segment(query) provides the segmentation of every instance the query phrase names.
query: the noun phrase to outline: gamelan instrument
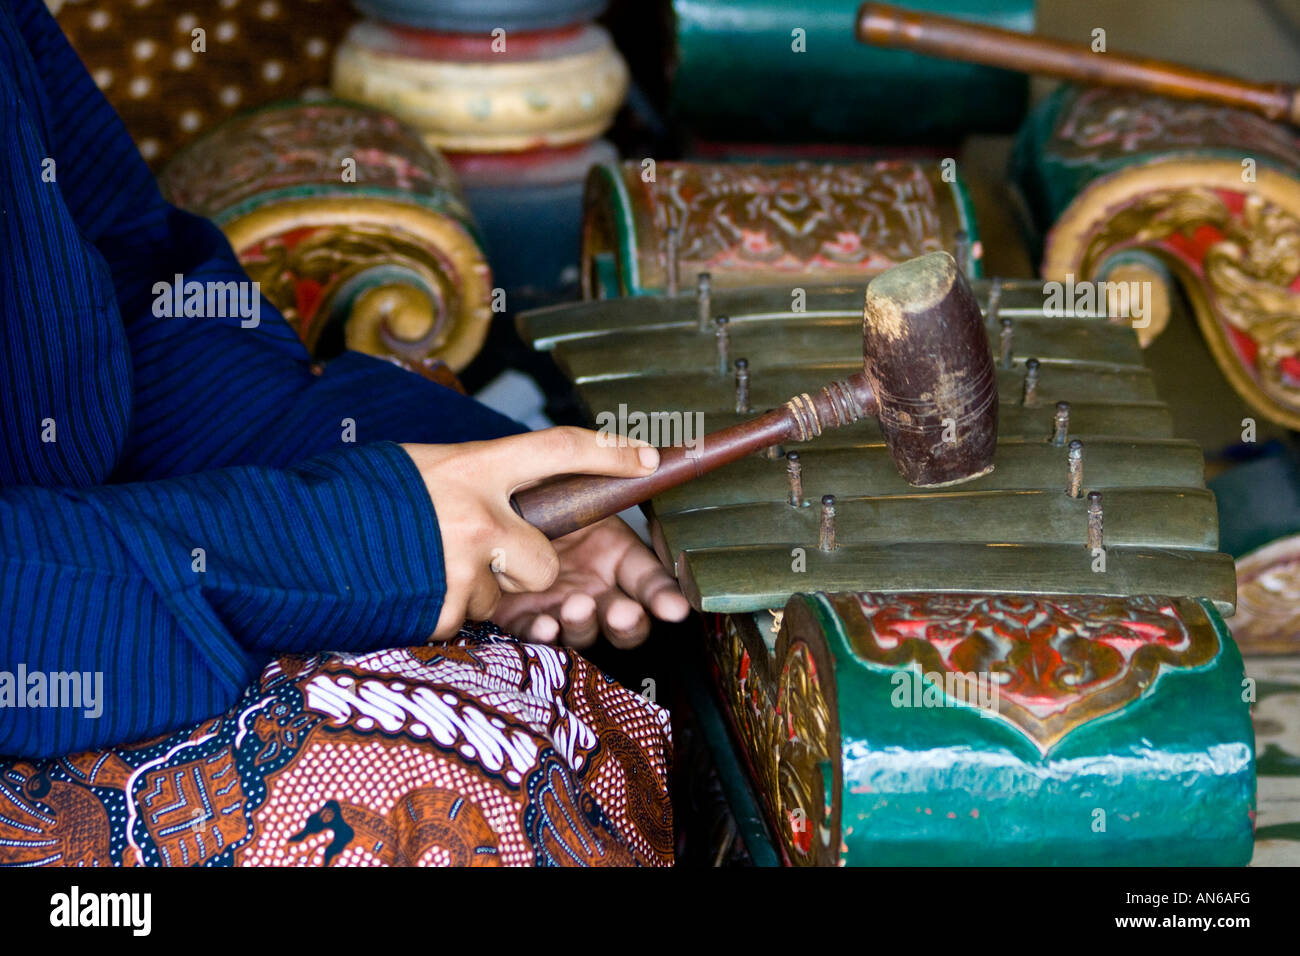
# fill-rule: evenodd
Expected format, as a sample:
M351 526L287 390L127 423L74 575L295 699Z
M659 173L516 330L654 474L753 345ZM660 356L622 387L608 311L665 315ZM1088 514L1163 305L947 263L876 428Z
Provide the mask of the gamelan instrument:
M1146 346L1166 328L1180 288L1222 373L1254 412L1291 429L1300 428L1300 336L1294 316L1300 307L1294 246L1300 233L1300 144L1294 124L1300 121L1300 92L1282 85L1256 83L1064 43L869 2L860 9L857 34L864 43L1055 76L1089 85L1063 86L1035 107L1019 133L1012 176L1031 213L1041 246L1041 275L1048 279L1144 285L1149 291L1146 313L1136 328ZM1232 414L1225 414L1206 442L1219 445L1234 430Z
M1034 36L958 19L876 3L863 3L859 10L856 30L859 41L873 46L902 49L937 57L1049 76L1085 84L1123 87L1166 96L1203 101L1250 110L1269 119L1300 124L1300 90L1281 84L1256 83L1170 63L1111 52L1097 53L1087 46Z
M878 592L796 594L786 605L777 629L766 615L719 615L710 644L716 678L789 862L796 864L1118 866L1244 865L1252 857L1255 786L1254 733L1243 691L1243 661L1224 623L1209 602L1170 597Z
M981 275L981 249L966 187L955 166L946 170L941 163L899 160L845 163L720 163L631 160L594 167L586 182L582 236L582 287L585 298L671 294L695 283L697 274L707 272L712 289L787 284L791 296L811 284L862 282L889 267L929 252L949 250L967 275Z
M351 26L335 52L332 87L340 97L390 112L422 136L427 146L445 153L479 227L496 282L492 308L497 312L567 300L575 290L583 189L588 168L618 156L612 144L599 139L622 106L629 82L628 67L605 27L590 21L606 6L604 0L358 0L366 19Z
M1219 370L1250 408L1224 409L1219 433L1226 439L1239 429L1243 414L1260 415L1294 430L1300 426L1300 261L1293 251L1300 240L1300 142L1295 129L1240 109L1177 100L1127 90L1064 86L1037 104L1018 137L1011 174L1042 238L1041 277L1083 285L1101 280L1115 288L1148 288L1138 334L1145 344L1155 339L1172 319L1172 307L1185 298Z
M1239 865L1251 857L1255 765L1240 655L1221 618L1236 602L1233 560L1217 551L1217 514L1198 445L1173 438L1169 409L1158 398L1133 329L1107 322L1099 310L1066 300L1058 311L1042 281L971 281L997 394L993 469L956 486L916 487L900 471L912 454L898 447L883 414L747 456L685 484L658 492L649 505L654 547L705 620L705 645L724 720L700 721L713 753L737 753L746 770L726 779L762 808L745 841L791 864L1143 864L1155 857L1178 864ZM668 445L731 424L860 367L864 323L869 337L883 335L897 269L861 285L809 285L804 311L791 311L789 286L714 288L552 307L520 316L523 337L553 355L597 424ZM946 354L942 348L909 366L933 400ZM715 707L708 693L691 698L695 709Z
M748 457L683 487L659 492L652 502L659 550L699 610L731 612L778 607L794 592L811 589L929 590L1209 597L1226 612L1234 606L1233 562L1218 552L1214 497L1204 489L1203 458L1194 443L1174 440L1168 407L1158 400L1133 331L1068 307L1060 317L1045 314L1042 282L974 282L998 395L994 469L957 487L916 490L888 416L866 418L783 447L793 460L774 453ZM814 391L829 379L854 375L863 360L861 341L883 337L872 325L870 294L864 330L862 288L809 287L805 312L791 312L786 289L748 289L582 303L535 310L519 318L521 334L537 348L547 349L574 383L593 420L651 418L665 425L703 419L697 435L748 420L748 412L777 407L791 394ZM932 383L942 353L914 357L910 374ZM1106 571L1090 571L1096 540L1104 542ZM804 569L792 569L791 549L803 549ZM822 547L822 525L833 528L833 547ZM905 379L909 357L903 353L896 374ZM907 400L894 396L899 419ZM822 497L834 497L828 520Z

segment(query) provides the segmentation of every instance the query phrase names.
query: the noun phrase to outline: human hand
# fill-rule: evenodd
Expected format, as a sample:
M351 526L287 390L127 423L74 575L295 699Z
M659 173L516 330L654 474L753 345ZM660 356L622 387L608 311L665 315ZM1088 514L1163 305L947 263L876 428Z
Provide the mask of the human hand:
M639 645L651 631L650 615L665 621L681 621L691 610L672 576L626 523L614 516L553 541L560 560L559 575L550 587L541 592L503 595L494 615L495 622L524 640L583 648L591 645L602 632L613 645L624 648Z
M508 503L513 492L558 474L584 474L637 478L652 473L658 465L658 451L645 444L601 444L597 432L563 426L491 441L443 445L402 444L420 471L437 515L443 547L446 594L433 638L453 637L465 618L491 618L503 594L543 597L550 594L562 571L561 552L569 555L570 575L561 585L565 595L558 606L551 601L517 602L508 607L514 621L529 613L528 627L545 640L547 608L554 608L565 622L573 622L577 639L586 636L589 605L581 597L604 603L602 619L608 620L616 641L636 643L643 624L619 598L625 586L645 595L668 614L676 613L676 603L651 578L624 534L603 522L553 543L517 515ZM598 548L606 545L619 553L618 558L598 559ZM577 602L565 609L565 599Z

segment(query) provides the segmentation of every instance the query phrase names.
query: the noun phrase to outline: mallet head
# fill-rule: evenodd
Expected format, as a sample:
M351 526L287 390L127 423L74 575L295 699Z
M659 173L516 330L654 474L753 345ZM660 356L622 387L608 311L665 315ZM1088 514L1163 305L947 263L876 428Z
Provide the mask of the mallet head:
M996 445L998 406L997 381L991 349L979 307L967 281L948 252L935 252L907 261L877 276L867 287L864 316L864 359L866 375L879 403L879 417L885 440L900 474L912 485L926 487L959 483L991 472Z

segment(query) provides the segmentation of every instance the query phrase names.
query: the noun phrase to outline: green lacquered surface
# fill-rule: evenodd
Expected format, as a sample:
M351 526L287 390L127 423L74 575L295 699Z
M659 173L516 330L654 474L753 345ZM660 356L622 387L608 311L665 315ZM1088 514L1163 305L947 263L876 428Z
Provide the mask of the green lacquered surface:
M689 330L697 327L696 295L693 288L673 296L659 295L565 303L522 312L515 321L521 337L538 350L552 350L557 343L634 332ZM713 315L726 315L740 321L780 321L792 318L792 293L779 287L714 290L711 299ZM861 284L814 286L807 289L803 318L836 318L863 312L866 283ZM1015 295L1025 309L1042 305L1042 283L1027 280L1016 283ZM987 283L973 282L979 302L987 301Z
M1102 490L1143 486L1203 487L1204 463L1198 444L1178 439L1093 439L1085 447L1085 470L1090 488ZM655 497L655 513L660 520L682 511L731 505L753 501L782 501L789 491L786 461L753 456ZM824 450L800 446L804 495L808 500L819 501L822 495L857 486L881 495L914 493L915 489L900 476L883 442ZM1068 482L1068 465L1065 448L1040 441L1024 442L1007 439L999 441L994 472L962 485L968 491L1043 489L1066 489Z
M790 596L811 585L830 591L1063 594L1126 596L1155 593L1184 597L1208 597L1228 613L1236 606L1235 567L1231 556L1217 552L1185 549L1105 547L1105 571L1094 571L1096 559L1085 545L944 542L852 544L824 553L815 539L786 545L734 545L685 551L676 557L676 571L684 593L699 611L731 613L782 606Z
M1208 602L1201 602L1221 641L1218 656L1198 670L1167 671L1123 709L1074 729L1044 755L1016 728L963 707L895 708L891 702L893 668L870 664L857 657L824 595L796 597L812 604L834 657L844 777L841 818L846 863L862 865L1131 865L1135 866L1242 865L1250 860L1255 793L1253 732L1248 705L1242 699L1243 661L1225 626ZM1105 833L1094 830L1098 809L1105 812Z
M1046 316L1042 283L1002 284L995 316L987 316L991 282L976 284L992 348L998 353L1002 318L1012 322L1011 364L998 368L999 440L992 473L953 489L914 490L900 479L874 418L825 432L811 441L783 445L801 456L804 507L790 508L786 462L778 456L753 455L656 498L657 550L676 569L691 602L699 609L732 613L780 606L800 589L1125 594L1155 593L1211 597L1226 609L1236 602L1232 559L1218 553L1214 498L1204 492L1203 460L1195 444L1173 441L1170 410L1156 399L1133 329L1084 315ZM694 296L650 297L587 303L529 313L520 327L536 344L546 344L574 382L595 426L662 445L697 447L704 437L857 370L861 359L861 289L829 287L810 291L805 314L788 312L784 289L746 290L714 294L714 314L730 314L729 357L749 360L749 414L736 412L735 374L718 367L716 337L699 331ZM1107 568L1097 573L1087 541L1087 502L1065 496L1069 480L1068 442L1082 442L1082 491L1101 491ZM837 551L818 550L821 495L837 496ZM1023 403L1027 357L1040 360L1036 396ZM1060 443L1053 442L1058 401L1069 402L1068 434ZM806 568L798 571L793 549L803 549Z
M858 0L725 0L674 0L676 59L672 89L672 106L676 116L704 139L785 142L829 141L881 143L952 141L971 131L1010 132L1023 114L1027 95L1027 78L1006 71L862 45L854 36ZM1033 0L902 0L901 5L1027 32L1034 27ZM793 52L794 29L803 29L806 53Z
M449 193L429 195L375 186L348 187L331 184L309 184L271 189L222 210L211 218L221 227L236 221L255 210L281 203L299 200L315 200L323 202L339 199L351 200L361 198L390 200L394 202L421 206L437 214L454 219L470 234L478 245L482 246L482 239L477 226L460 197Z
M863 366L861 320L827 319L778 323L738 323L729 330L728 371L721 374L716 336L691 333L628 333L620 337L622 347L613 352L607 339L558 344L553 351L556 360L576 384L634 377L652 380L657 376L672 376L677 382L690 375L703 375L705 380L730 381L733 360L744 356L749 364L753 388L773 379L760 373L774 371L781 374L802 367L830 376L851 375ZM1085 320L1024 320L1016 330L1019 341L1012 352L1013 368L999 367L1000 379L1023 380L1025 359L1037 358L1040 363L1040 382L1078 391L1084 387L1114 400L1155 397L1148 371L1132 363L1126 329L1115 329L1121 335L1091 334L1098 324ZM1069 366L1079 366L1079 373L1072 375Z

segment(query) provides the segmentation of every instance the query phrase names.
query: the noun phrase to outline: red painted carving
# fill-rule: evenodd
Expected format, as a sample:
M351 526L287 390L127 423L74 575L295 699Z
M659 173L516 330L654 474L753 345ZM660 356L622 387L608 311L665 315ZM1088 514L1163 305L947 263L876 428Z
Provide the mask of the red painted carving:
M1211 626L1188 624L1185 605L1158 597L1115 598L862 593L832 597L857 654L866 661L900 669L918 664L924 672L971 674L996 684L993 711L1028 735L1044 752L1076 726L1123 708L1150 689L1163 671L1201 666L1215 657L1220 645Z

